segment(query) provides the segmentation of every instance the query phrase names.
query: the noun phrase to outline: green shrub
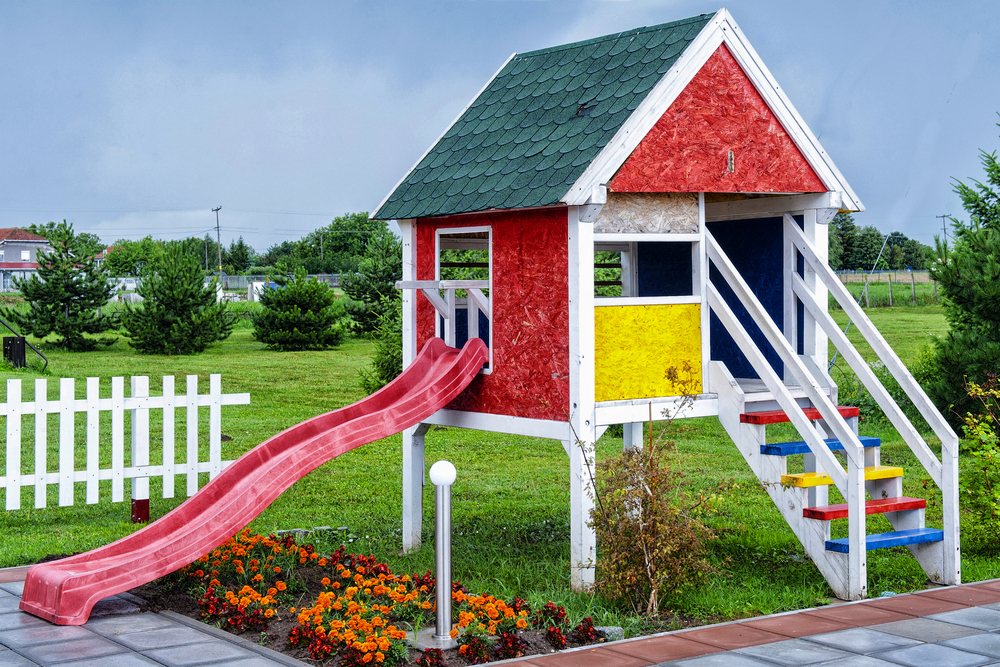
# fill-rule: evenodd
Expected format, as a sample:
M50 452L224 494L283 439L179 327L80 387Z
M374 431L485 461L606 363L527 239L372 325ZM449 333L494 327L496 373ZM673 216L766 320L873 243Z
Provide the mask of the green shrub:
M288 351L325 349L339 345L344 335L344 306L336 303L335 293L326 283L307 277L304 269L299 269L292 278L274 278L279 287L265 289L260 299L261 309L254 317L253 336L270 348Z
M184 253L181 244L170 244L143 268L141 280L136 291L144 300L137 305L126 305L122 318L122 326L130 338L129 344L141 353L170 355L201 353L212 343L225 339L231 334L234 322L227 311L227 302L217 300L215 279L206 285L204 273L196 256Z
M978 412L966 412L962 445L962 463L960 475L961 502L964 516L963 527L963 542L979 550L998 552L997 536L1000 532L1000 440L996 432L1000 419L1000 386L995 375L981 385L969 382L966 386L967 395L980 406Z

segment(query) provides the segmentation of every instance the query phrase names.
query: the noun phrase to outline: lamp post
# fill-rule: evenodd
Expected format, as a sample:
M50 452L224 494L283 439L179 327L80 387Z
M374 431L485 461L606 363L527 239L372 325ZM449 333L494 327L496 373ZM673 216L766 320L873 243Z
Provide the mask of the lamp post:
M436 624L432 636L428 630L426 635L416 638L415 645L419 648L451 649L458 645L457 641L451 638L452 614L451 537L451 487L457 476L456 469L452 463L442 460L433 464L429 471L430 480L435 486L435 510Z
M221 258L221 252L222 248L221 243L221 231L219 221L219 212L222 208L220 204L220 206L213 208L212 211L216 213L217 221L217 232L218 254L218 268L221 281L222 268Z

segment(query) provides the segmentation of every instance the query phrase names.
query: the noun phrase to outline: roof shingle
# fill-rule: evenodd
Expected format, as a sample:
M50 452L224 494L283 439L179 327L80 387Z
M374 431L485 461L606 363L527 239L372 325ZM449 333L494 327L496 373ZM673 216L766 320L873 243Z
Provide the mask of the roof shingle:
M713 15L700 16L551 48L515 55L451 128L400 183L372 218L399 219L448 215L500 208L555 206Z

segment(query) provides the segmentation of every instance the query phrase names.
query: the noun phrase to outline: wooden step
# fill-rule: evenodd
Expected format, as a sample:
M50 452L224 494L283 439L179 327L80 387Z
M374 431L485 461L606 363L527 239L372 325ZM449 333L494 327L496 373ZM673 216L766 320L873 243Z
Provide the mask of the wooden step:
M915 529L868 535L866 537L866 550L870 550L915 544L943 541L944 537L943 530L930 528ZM826 541L825 546L827 551L833 551L841 553L849 553L848 538L839 539Z
M865 502L865 514L879 514L900 511L926 508L926 500L906 497L869 500ZM826 521L848 517L848 507L846 503L831 505L803 508L803 517Z
M772 424L789 422L790 420L785 412L781 410L768 411L745 413L740 415L740 419L741 423L759 424ZM838 406L837 409L841 416L845 418L859 417L859 408L852 406ZM814 408L806 408L803 410L808 420L818 420L822 418L818 409Z
M806 472L802 473L782 475L781 482L783 486L804 487L810 487L830 485L834 483L829 475L823 472ZM890 466L873 466L865 468L865 480L872 480L902 477L904 473L903 468Z
M794 441L785 443L765 444L760 447L761 454L779 456L785 456L809 453L811 450L805 441ZM874 447L880 447L880 438L859 436L862 445L867 448ZM825 441L828 447L832 450L843 450L844 448L839 439L826 439Z

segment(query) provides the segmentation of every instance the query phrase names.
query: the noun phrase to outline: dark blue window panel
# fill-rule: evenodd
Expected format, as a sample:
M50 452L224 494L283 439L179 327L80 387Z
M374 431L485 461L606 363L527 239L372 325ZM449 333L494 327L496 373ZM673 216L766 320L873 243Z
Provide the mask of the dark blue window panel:
M783 219L774 218L708 222L709 230L779 328L783 327L783 252L782 231ZM710 319L711 359L724 362L734 377L755 378L760 377L713 312ZM714 265L710 269L711 281L747 331L779 377L783 376L783 363Z
M456 308L456 348L461 349L468 340L468 310L465 308ZM489 348L490 342L489 321L485 313L477 310L479 318L479 337ZM444 319L439 317L440 326L443 331L444 327Z
M692 244L684 242L639 242L637 246L637 296L642 297L669 296L687 296L693 294Z

